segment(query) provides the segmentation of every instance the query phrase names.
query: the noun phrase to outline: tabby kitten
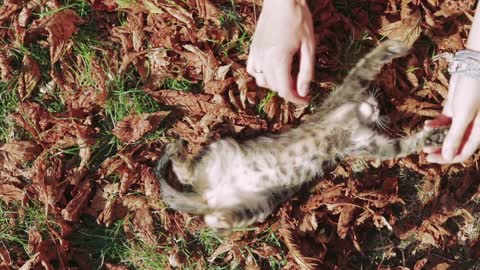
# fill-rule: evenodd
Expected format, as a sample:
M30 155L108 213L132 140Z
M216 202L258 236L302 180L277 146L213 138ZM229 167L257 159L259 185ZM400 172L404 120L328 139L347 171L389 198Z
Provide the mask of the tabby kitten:
M421 150L426 146L440 145L445 137L446 129L423 130L410 137L391 139L376 133L370 126L379 118L379 111L375 99L364 94L364 90L386 62L407 53L408 49L403 43L391 40L382 43L358 62L338 88L326 100L316 113L305 123L280 135L264 136L240 143L230 139L224 139L211 144L200 154L193 158L189 158L182 143L178 142L168 145L164 154L157 163L155 170L157 177L161 183L161 194L163 201L171 208L189 213L203 215L207 225L213 228L224 229L243 227L265 220L279 204L283 202L296 192L302 185L322 173L322 165L346 156L369 158L384 160L403 157ZM171 161L173 170L181 184L192 186L193 192L180 192L168 185L165 178L168 161Z

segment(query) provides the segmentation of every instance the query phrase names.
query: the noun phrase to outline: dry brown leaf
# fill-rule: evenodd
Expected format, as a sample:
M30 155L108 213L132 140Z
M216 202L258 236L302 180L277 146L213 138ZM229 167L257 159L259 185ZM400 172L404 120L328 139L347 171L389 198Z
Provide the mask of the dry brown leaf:
M204 91L205 93L214 95L215 94L223 94L227 89L233 82L235 80L232 78L228 78L230 79L222 80L213 80L206 83L205 83L204 87Z
M458 0L456 1L444 1L440 6L440 10L434 13L436 14L433 15L437 16L452 17L452 16L463 15L467 10L471 10L473 6L474 6L476 1L472 0Z
M117 1L115 0L89 0L90 4L91 4L93 9L101 11L105 11L112 12L117 8Z
M198 15L202 18L206 20L209 20L213 22L218 25L220 25L220 21L219 18L221 15L222 11L211 2L212 1L206 0L190 0L191 5L195 5L197 9L198 13Z
M159 126L161 122L171 111L158 111L160 112L149 113L145 113L138 115L134 115L128 116L118 123L112 131L112 133L116 136L122 141L128 143L132 143L140 139L147 133L155 129Z
M385 21L382 27L378 32L380 34L388 37L391 39L402 41L406 43L410 47L413 45L420 35L422 31L421 24L422 26L422 18L420 13L421 12L417 10L404 19L391 23Z
M6 203L9 204L10 202L19 201L23 201L25 197L25 192L21 189L13 185L9 184L0 184L0 199Z
M120 199L115 199L113 200L108 200L102 212L98 215L97 222L100 224L105 224L107 227L111 225L118 220L126 216L128 212L128 209L121 203Z
M315 212L310 212L306 214L305 214L299 227L299 231L303 233L307 233L316 231L318 227L318 224Z
M316 268L316 264L312 261L316 261L312 258L309 258L302 255L298 247L294 242L292 231L292 225L288 223L286 211L284 207L281 211L281 227L279 231L283 239L285 244L293 258L295 262L302 270L312 270Z
M29 55L25 53L23 60L23 64L20 76L19 77L19 85L18 92L22 100L28 99L37 85L41 78L41 74L40 69L35 59Z
M204 94L196 94L188 92L184 92L173 90L162 90L156 91L146 90L146 92L154 98L158 102L165 105L173 106L177 106L183 109L188 112L193 113L206 113L210 112L218 115L229 116L233 116L233 111L225 104L220 103L216 103L212 96Z
M342 209L338 220L337 231L337 233L341 239L344 239L347 235L350 230L354 220L356 210L357 206L345 205Z
M8 269L9 265L10 267L12 262L10 254L8 250L3 243L0 247L0 267L8 267L5 269Z
M0 167L9 171L13 171L17 168L19 168L26 162L33 160L42 151L41 147L34 142L30 141L10 141L12 142L0 146Z
M88 201L88 197L90 193L91 189L91 184L88 180L75 187L74 192L74 196L73 198L62 211L62 215L65 220L70 221L76 221L80 214L80 210L85 206Z
M43 241L43 239L40 232L36 230L32 230L28 232L28 250L30 253L34 253L38 252L40 245Z
M159 198L160 196L160 187L158 179L155 176L152 168L145 166L144 167L142 164L140 176L141 175L144 182L144 190L145 196L155 198Z
M151 244L153 245L157 244L155 232L154 221L149 208L147 200L145 198L133 195L127 195L122 200L123 204L131 211L133 212L133 225L135 230L139 233L141 237L147 244Z
M44 24L46 29L49 34L48 40L50 44L50 57L51 65L55 64L62 56L65 49L68 41L73 34L77 31L77 25L84 23L84 20L79 17L76 12L70 9L65 9L55 14L47 19Z
M194 23L193 19L192 14L183 8L179 5L175 4L160 4L160 7L163 9L173 17L179 21L183 23L184 23L188 30L189 29L194 29ZM175 2L171 2L169 3L173 3Z
M34 11L38 9L41 5L44 5L46 1L44 0L37 0L33 1L29 1L26 6L24 6L18 17L18 22L20 26L25 27L28 25L30 18Z
M5 82L9 80L13 77L12 72L13 70L9 60L7 56L5 51L1 51L3 52L0 52L0 81Z
M2 23L7 20L11 18L11 16L21 8L21 1L15 0L5 0L0 8L0 23Z

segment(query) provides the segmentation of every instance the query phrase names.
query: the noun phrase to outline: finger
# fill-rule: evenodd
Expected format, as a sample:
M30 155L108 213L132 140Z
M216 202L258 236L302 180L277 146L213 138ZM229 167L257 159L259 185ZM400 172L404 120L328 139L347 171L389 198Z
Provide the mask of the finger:
M265 77L263 74L258 73L255 77L256 84L261 87L265 88L269 88L269 86Z
M247 73L251 75L252 76L256 76L254 68L255 64L255 60L254 53L252 52L250 52L247 62L247 66L246 67Z
M284 58L277 59L273 59L272 66L273 73L269 77L267 74L267 79L272 82L273 87L275 87L280 97L282 97L286 100L295 103L300 104L304 104L308 103L308 99L299 96L293 88L293 81L291 75L291 69L293 58L293 52L288 52L290 53L286 53Z
M434 119L430 120L426 120L424 125L426 129L430 129L438 127L443 127L448 126L450 125L452 121L451 117L449 117L443 114L441 114Z
M431 154L428 154L426 158L427 162L431 163L444 164L449 164L454 162L452 161L448 161L444 159L441 153L435 153Z
M455 93L459 78L458 74L453 74L449 82L449 88L446 101L442 112L444 114L451 117L453 114L453 107L454 93Z
M441 153L441 147L435 146L436 147L430 146L423 148L423 152L428 153L426 154L437 153Z
M463 138L466 132L465 132L468 126L475 115L476 112L471 110L462 110L455 114L453 118L451 127L446 137L442 147L442 155L445 160L452 160L457 152L461 144Z
M467 131L464 137L464 138L467 137L466 140L465 144L461 148L461 153L455 158L461 159L460 163L466 160L479 148L480 144L480 114L479 112L476 116L471 128L470 132Z
M305 97L309 94L310 90L310 84L313 78L314 70L314 61L315 57L314 48L314 40L310 41L306 41L302 43L300 50L300 64L296 87L298 95L301 97Z

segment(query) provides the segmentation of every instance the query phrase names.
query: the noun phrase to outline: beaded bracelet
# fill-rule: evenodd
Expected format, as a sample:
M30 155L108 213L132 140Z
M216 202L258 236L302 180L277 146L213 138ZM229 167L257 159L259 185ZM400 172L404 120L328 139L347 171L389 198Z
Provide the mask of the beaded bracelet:
M480 80L480 51L474 51L469 49L465 49L457 52L447 59L450 62L448 70L451 75L458 74L463 74L473 79Z

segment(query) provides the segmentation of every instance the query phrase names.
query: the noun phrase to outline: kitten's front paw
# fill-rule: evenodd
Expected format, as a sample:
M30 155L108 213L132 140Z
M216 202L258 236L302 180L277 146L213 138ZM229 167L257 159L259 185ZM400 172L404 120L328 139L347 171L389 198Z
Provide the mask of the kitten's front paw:
M426 135L425 140L424 142L426 147L435 147L440 146L443 144L444 140L445 139L448 132L449 128L445 127L438 127L440 128L435 128L431 130L426 131Z

